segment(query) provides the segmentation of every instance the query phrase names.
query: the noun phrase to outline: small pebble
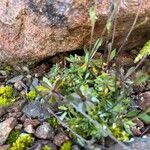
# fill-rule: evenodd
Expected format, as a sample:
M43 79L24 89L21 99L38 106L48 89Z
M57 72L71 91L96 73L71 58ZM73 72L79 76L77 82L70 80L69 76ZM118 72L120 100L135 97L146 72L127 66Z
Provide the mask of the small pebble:
M21 91L23 89L22 85L18 82L15 82L14 87L16 90Z
M52 140L54 138L55 132L54 134L54 129L51 127L49 123L45 122L43 124L38 127L37 128L35 134L35 136L41 139L47 139Z
M54 138L54 139L53 143L58 146L60 146L67 140L69 140L68 136L63 132L59 132Z

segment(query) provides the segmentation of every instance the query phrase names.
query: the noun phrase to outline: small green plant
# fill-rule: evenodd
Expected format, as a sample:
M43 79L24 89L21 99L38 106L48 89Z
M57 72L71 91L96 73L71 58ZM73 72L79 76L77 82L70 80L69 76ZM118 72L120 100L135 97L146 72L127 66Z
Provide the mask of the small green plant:
M47 145L43 145L45 146L41 149L44 150L51 150L53 149L49 146Z
M9 136L7 140L7 143L12 145L18 138L20 136L21 132L19 131L11 131L11 134L10 132Z
M140 51L138 55L137 56L134 61L135 63L139 62L142 58L147 57L149 54L150 56L150 41L148 41Z
M110 129L111 131L114 136L118 138L118 140L122 141L126 141L129 140L129 135L126 131L122 131L122 130L118 125L117 127L114 123L112 127L110 127Z
M47 119L47 121L53 128L57 128L59 124L58 123L57 119L54 117L49 117L51 118Z
M71 150L72 148L72 143L70 141L66 141L61 145L60 150Z
M9 105L13 102L14 102L13 94L13 90L12 87L8 86L1 86L0 89L0 106L5 106Z
M132 107L132 98L130 95L132 91L132 85L140 79L140 84L145 82L149 79L145 74L144 78L140 73L136 76L138 80L134 81L130 78L135 71L143 61L150 53L149 49L150 45L150 42L147 42L136 58L135 63L139 62L136 67L133 67L126 71L122 67L118 69L111 65L113 61L122 50L128 39L134 27L138 17L142 5L142 1L139 6L138 11L132 26L124 41L119 49L112 49L115 35L116 21L117 15L119 11L121 4L119 0L114 0L108 18L107 23L102 33L101 37L96 40L95 44L92 44L94 35L94 30L97 18L97 13L96 0L94 6L89 10L89 14L91 23L91 29L90 42L89 47L84 49L85 51L85 56L72 55L66 58L67 62L67 67L62 67L58 64L54 65L51 70L43 79L40 84L45 90L41 90L35 87L34 91L30 91L28 94L29 99L34 99L39 94L44 100L50 102L48 104L57 103L57 116L50 108L49 111L57 120L61 124L69 131L71 136L77 140L81 139L86 143L88 143L87 139L90 140L96 141L96 142L101 140L105 137L109 137L126 148L120 141L126 142L132 135L132 131L131 128L135 126L132 119L137 115L141 113L141 110L138 110ZM107 53L106 61L103 57L98 58L94 58L95 53L99 50L100 46L106 42L106 48L104 51L104 57ZM71 143L68 141L61 146L60 150L71 150ZM53 118L51 118L47 121L55 127L56 120ZM139 115L144 120L149 121L149 117L147 115ZM103 36L106 32L107 36L105 40Z
M22 134L24 135L20 135L20 137L13 143L11 148L9 149L12 150L25 150L31 145L32 141L32 137L31 136L27 134Z
M34 90L29 91L26 96L28 100L32 101L33 99L34 101L37 96L37 92L33 89ZM46 92L48 90L44 87L42 86L38 86L36 87L38 91L42 92Z

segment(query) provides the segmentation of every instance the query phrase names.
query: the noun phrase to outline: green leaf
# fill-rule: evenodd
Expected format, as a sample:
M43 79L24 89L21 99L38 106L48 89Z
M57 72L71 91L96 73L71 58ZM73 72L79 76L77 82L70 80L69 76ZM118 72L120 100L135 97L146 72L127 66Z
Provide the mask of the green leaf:
M60 120L64 120L66 118L67 112L64 112L59 118Z
M138 117L145 123L148 124L150 124L150 115L148 114L142 114Z
M128 112L129 113L125 116L128 117L134 117L138 115L141 111L136 109L137 110L135 110Z
M131 130L136 124L129 120L127 122L126 120L123 124L124 127L126 132L130 135L134 135L133 134Z
M112 110L114 112L119 113L123 111L123 106L120 104L116 105Z
M130 67L132 68L129 68L125 76L123 77L125 78L129 77L132 73L134 71L135 67Z
M52 87L52 85L49 80L48 78L44 77L43 76L43 81L50 87Z
M53 90L56 91L57 91L59 87L63 84L63 80L61 79L57 79L54 84L53 86Z
M103 42L103 40L99 38L99 40L98 38L94 45L91 52L90 57L90 58L94 58L93 57L98 49L99 49Z
M58 107L60 110L66 111L68 108L63 105L62 105Z
M85 64L88 64L89 59L90 55L88 51L86 50L88 49L84 49L85 53Z
M111 52L110 57L110 62L116 55L116 49L115 49Z
M136 58L135 57L134 63L136 63L140 61L143 57L150 55L150 40L149 40L140 51Z
M136 84L140 84L144 83L149 79L149 75L148 74L141 71L140 71L136 73L135 78L135 82Z

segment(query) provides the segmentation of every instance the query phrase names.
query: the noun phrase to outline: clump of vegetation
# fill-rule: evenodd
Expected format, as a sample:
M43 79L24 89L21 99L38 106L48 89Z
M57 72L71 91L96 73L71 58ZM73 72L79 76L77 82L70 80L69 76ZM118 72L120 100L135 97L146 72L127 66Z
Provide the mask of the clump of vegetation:
M150 56L150 41L148 41L140 51L136 58L135 58L134 62L136 63L140 61L142 59L148 56L149 54Z
M7 143L12 145L18 138L20 136L21 132L17 130L18 131L11 131L7 140Z
M53 149L49 146L47 145L43 145L45 146L41 149L44 150L51 150Z
M132 135L132 129L135 125L132 119L141 111L132 106L132 97L129 96L133 91L132 86L134 83L137 84L137 79L139 83L146 82L149 78L146 74L143 78L141 77L143 73L137 73L136 77L136 81L132 80L130 77L133 72L136 68L131 68L126 72L122 67L119 71L118 68L112 67L110 65L110 69L107 69L107 64L103 58L96 58L98 59L90 58L87 70L87 61L88 57L86 52L85 56L72 55L66 58L68 67L63 68L57 64L52 67L50 72L44 77L40 84L40 87L45 90L43 91L35 87L36 94L41 96L51 104L54 103L58 103L58 118L55 116L49 119L48 122L54 127L58 126L59 119L69 125L70 129L85 139L101 140L103 137L110 136L111 138L111 135L121 141L127 141ZM75 136L71 134L71 136Z
M53 128L57 128L59 124L58 123L57 119L55 117L51 117L47 119L47 121Z
M25 134L21 135L20 136L14 143L13 143L11 148L9 149L12 150L25 150L30 146L32 142L32 138L31 135Z
M13 90L12 87L8 86L1 86L0 89L0 106L5 106L9 105L13 102L14 102L13 94Z
M72 148L72 143L70 141L66 141L61 145L60 150L71 150Z
M66 65L62 66L63 65L56 64L52 67L49 73L44 77L39 86L44 90L39 89L39 87L34 87L34 90L29 92L27 95L28 98L33 100L38 95L42 97L45 100L46 104L50 104L57 103L57 115L49 108L51 115L56 118L58 122L70 131L70 135L75 138L82 146L90 140L96 142L100 141L106 137L109 137L119 143L129 140L132 135L132 129L136 124L132 121L136 115L140 116L141 110L136 109L132 104L133 100L131 96L133 84L137 84L145 82L150 78L145 74L144 78L140 72L137 76L139 82L133 80L131 77L135 72L144 60L150 53L150 42L146 43L146 44L135 59L135 66L126 70L122 67L115 67L114 61L117 56L122 50L128 39L134 27L138 17L138 13L130 30L125 40L119 49L113 49L113 45L115 34L115 24L117 20L116 18L120 8L120 1L117 0L112 2L111 12L104 30L101 37L97 39L94 45L92 44L94 33L94 29L97 17L96 16L96 4L90 9L91 33L90 44L89 48L85 48L85 56L72 55L66 58ZM103 43L107 43L104 53L104 57L94 58L95 54ZM71 143L68 141L61 146L61 150L71 150ZM56 120L50 118L49 122L55 127ZM107 34L108 39L103 38L104 34ZM147 115L142 118L147 119ZM141 3L138 10L139 11L142 3Z
M110 127L110 129L111 131L114 136L118 138L117 139L124 142L125 141L129 140L129 134L127 132L123 131L122 130L118 125L117 127L114 123L112 127Z
M33 99L34 101L37 96L37 92L33 89L34 90L29 91L26 96L28 100L32 101ZM45 87L41 86L38 86L36 87L38 91L43 92L47 90Z

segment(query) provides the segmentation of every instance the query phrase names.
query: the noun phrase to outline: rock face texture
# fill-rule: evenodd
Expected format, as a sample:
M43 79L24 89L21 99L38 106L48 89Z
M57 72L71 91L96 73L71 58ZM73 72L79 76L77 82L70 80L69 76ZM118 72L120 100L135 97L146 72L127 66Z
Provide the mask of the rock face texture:
M1 0L0 3L0 65L7 63L28 62L26 63L35 62L41 60L49 56L52 56L60 52L70 51L81 48L83 45L87 45L89 41L90 29L90 24L88 12L89 8L93 5L93 0ZM129 30L132 24L137 11L138 6L136 4L139 0L132 0L132 2L127 0L122 0L124 1L121 8L118 19L115 42L115 46L119 46ZM127 44L126 48L131 48L143 43L150 38L150 20L148 20L144 25L140 26L134 30L128 44ZM95 33L95 39L101 33L106 23L108 13L110 9L110 0L97 0L98 6L97 13L98 19L96 24ZM143 5L139 15L138 24L144 21L146 17L150 17L150 0L143 0Z

